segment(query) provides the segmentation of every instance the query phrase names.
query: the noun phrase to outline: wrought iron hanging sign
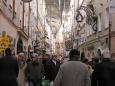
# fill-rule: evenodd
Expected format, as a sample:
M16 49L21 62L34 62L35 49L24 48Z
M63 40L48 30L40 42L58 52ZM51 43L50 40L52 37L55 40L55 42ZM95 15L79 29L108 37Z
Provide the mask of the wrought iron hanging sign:
M96 15L94 7L92 3L91 2L86 6L82 6L78 9L78 13L76 17L76 20L78 23L83 21L83 18L82 13L81 15L80 10L84 10L86 13L86 22L88 25L92 25L91 26L93 30L93 31L97 32L97 25L98 17ZM79 20L78 16L79 18L79 16L82 17L82 20L80 22Z
M79 10L78 9L78 13L76 17L76 21L78 22L82 22L83 21L83 17Z

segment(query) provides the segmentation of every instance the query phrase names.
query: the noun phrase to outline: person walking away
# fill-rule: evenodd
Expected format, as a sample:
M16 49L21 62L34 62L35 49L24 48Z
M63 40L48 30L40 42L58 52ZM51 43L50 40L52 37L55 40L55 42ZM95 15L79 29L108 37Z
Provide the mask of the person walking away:
M98 60L100 59L96 57L94 58L92 58L92 67L94 70L96 63L97 65L100 61ZM101 56L101 58L102 58L102 57Z
M3 56L3 52L0 52L0 60Z
M46 71L47 67L47 62L49 61L50 55L46 54L42 55L41 54L42 62L43 66L44 64L44 72L45 70L44 77L47 73L46 74L47 69Z
M26 86L25 76L24 72L27 65L25 61L26 58L25 57L24 53L19 53L18 58L19 72L17 80L18 82L18 86Z
M60 65L60 64L57 60L57 56L56 55L52 55L52 59L49 60L46 64L46 78L45 79L50 81L50 82L54 81L55 78L58 72Z
M38 54L34 53L32 59L32 61L31 62L27 64L27 66L25 70L25 73L26 79L29 84L29 86L40 86L42 78L44 74L44 68L42 62L40 62L40 60L38 58Z
M62 64L57 75L55 81L54 79L54 83L53 86L89 86L91 85L90 76L88 71L88 67L83 63L80 61L80 52L78 50L74 49L72 49L69 54L69 59L70 59L69 61Z
M115 86L115 64L111 59L111 57L110 52L108 48L106 48L103 52L103 57L101 62L95 65L94 71L92 75L92 82L91 86L98 86L96 85L101 86Z
M18 86L17 79L19 70L17 61L15 61L17 60L12 57L10 48L7 48L5 51L5 56L4 57L0 59L0 86Z
M93 72L93 68L92 67L89 63L88 59L87 58L82 61L82 62L86 64L87 65L90 76L91 76Z

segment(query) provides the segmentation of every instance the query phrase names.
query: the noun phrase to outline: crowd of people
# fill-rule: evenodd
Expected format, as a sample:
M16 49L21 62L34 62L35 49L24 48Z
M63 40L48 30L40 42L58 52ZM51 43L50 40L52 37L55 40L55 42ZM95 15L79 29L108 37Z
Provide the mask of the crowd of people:
M47 80L47 86L49 86L54 80L58 72L60 65L61 64L57 58L57 56L56 55L52 55L50 58L48 55L43 55L41 58L41 55L36 54L38 53L33 53L30 58L27 59L24 53L23 52L19 53L17 57L14 57L11 53L11 52L10 48L9 48L5 50L5 56L2 56L0 59L0 86L45 86Z
M1 56L0 59L0 86L115 86L115 61L112 59L108 48L104 50L101 57L93 58L92 61L89 62L87 58L83 58L81 59L80 53L78 50L74 49L71 50L69 54L69 60L66 60L65 62L65 58L62 58L60 61L56 55L49 56L51 55L42 55L42 56L34 52L28 60L23 52L19 52L18 57L14 57L11 53L10 47L5 50L5 56Z

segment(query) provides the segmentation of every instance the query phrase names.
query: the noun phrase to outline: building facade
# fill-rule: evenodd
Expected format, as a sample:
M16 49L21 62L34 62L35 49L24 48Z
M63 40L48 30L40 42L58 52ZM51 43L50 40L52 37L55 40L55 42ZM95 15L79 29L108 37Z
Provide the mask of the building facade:
M0 3L0 30L1 34L0 32L1 35L5 32L8 37L8 38L10 41L9 45L12 49L13 50L13 54L16 54L23 51L26 52L27 52L27 47L29 47L25 44L28 42L28 34L26 33L24 28L22 28L22 23L23 25L22 21L23 17L22 19L22 6L23 2L20 0L1 0Z
M108 5L109 7L108 2L109 4L108 0L102 0L100 1L94 0L90 2L90 1L85 2L85 0L79 10L80 14L79 15L78 13L76 18L81 17L81 21L80 19L76 19L77 21L77 25L75 29L76 33L74 34L75 36L74 35L76 42L78 48L79 46L80 51L85 53L86 58L89 58L90 61L92 57L93 58L97 56L98 56L98 51L101 51L102 54L102 51L106 48L110 48L109 43L109 38L110 40L109 33L109 16Z

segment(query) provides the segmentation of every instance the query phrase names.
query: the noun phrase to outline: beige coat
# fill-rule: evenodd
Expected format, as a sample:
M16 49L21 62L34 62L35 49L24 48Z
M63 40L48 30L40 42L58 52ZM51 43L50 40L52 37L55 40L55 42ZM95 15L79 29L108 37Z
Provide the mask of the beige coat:
M90 86L91 85L89 72L88 71L88 67L86 65L79 61L70 61L66 62L63 64L61 66L58 73L56 78L54 82L54 85L52 86Z
M26 65L22 66L24 67L19 66L19 72L17 80L18 82L18 86L26 86L25 75L24 73Z

